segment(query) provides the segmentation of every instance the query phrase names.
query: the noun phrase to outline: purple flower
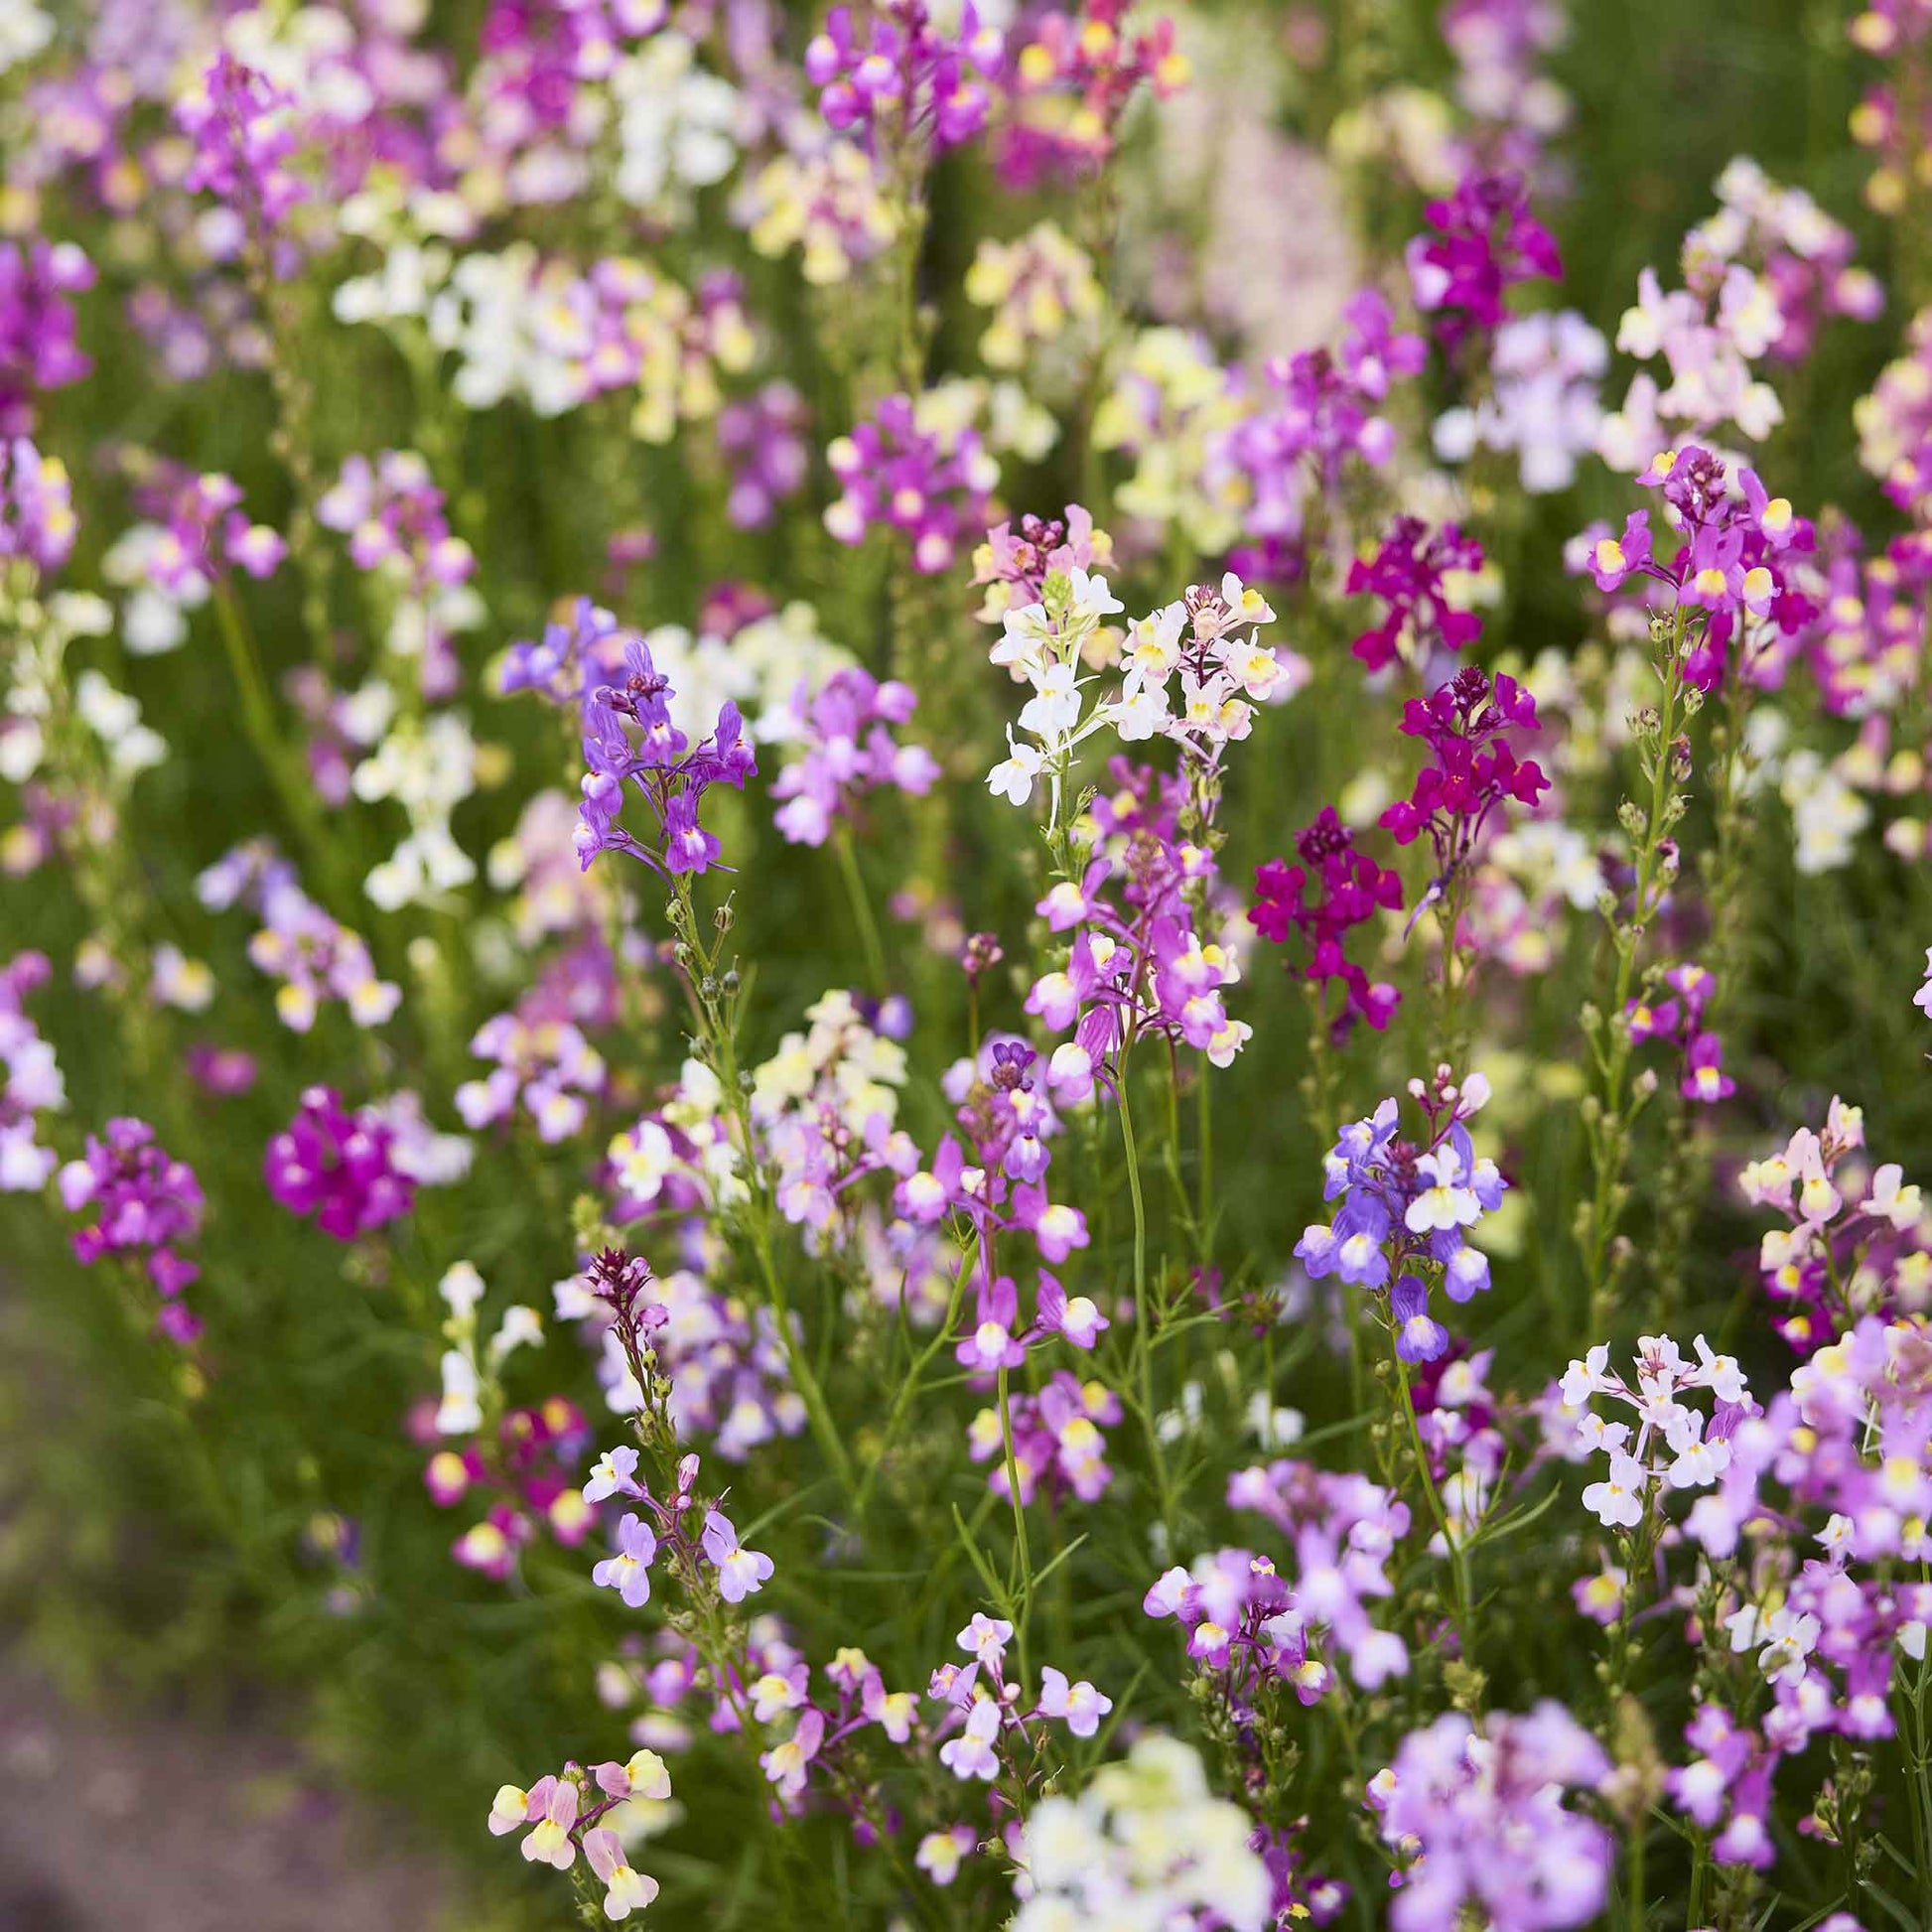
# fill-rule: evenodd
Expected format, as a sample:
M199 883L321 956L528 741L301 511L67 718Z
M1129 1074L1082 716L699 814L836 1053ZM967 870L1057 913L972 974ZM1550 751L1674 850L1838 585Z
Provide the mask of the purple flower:
M35 429L38 393L68 385L85 376L93 364L77 345L74 312L67 297L92 287L96 273L86 254L72 242L54 243L38 238L27 242L0 240L0 436L23 437Z
M298 1216L314 1214L319 1228L345 1243L411 1211L416 1182L396 1166L397 1134L370 1109L349 1115L335 1090L318 1086L305 1091L295 1120L269 1142L264 1161L264 1176L273 1198Z
M874 525L887 525L911 539L914 568L928 575L950 567L962 539L984 527L990 493L999 481L998 463L985 451L975 428L942 419L925 421L910 395L888 395L847 435L831 443L826 459L843 492L825 511L825 526L839 542L857 545Z
M1282 945L1292 924L1309 943L1310 955L1304 976L1314 985L1341 984L1345 1005L1329 1024L1339 1040L1354 1018L1362 1018L1377 1031L1385 1030L1401 998L1398 990L1382 982L1371 984L1362 968L1345 959L1341 942L1350 930L1373 919L1378 911L1400 909L1403 894L1399 873L1381 867L1355 848L1352 836L1329 806L1296 837L1296 851L1302 863L1292 866L1280 858L1256 867L1254 901L1248 919L1263 936Z
M650 1595L649 1566L656 1555L657 1539L647 1524L634 1512L626 1512L618 1524L613 1555L594 1566L591 1579L597 1587L617 1589L627 1608L640 1608Z
M1374 557L1353 561L1343 588L1348 596L1374 595L1388 606L1381 623L1356 635L1351 649L1370 671L1381 670L1405 647L1419 655L1432 645L1455 653L1481 633L1481 620L1450 603L1444 581L1448 573L1480 571L1484 559L1480 544L1450 523L1434 532L1419 517L1397 514Z
M897 744L891 729L907 722L917 702L909 686L896 680L882 684L861 667L836 671L808 701L802 684L790 703L794 732L804 750L778 773L770 794L782 803L774 821L788 842L817 846L825 843L835 818L852 816L858 799L871 789L892 787L911 796L923 796L940 775L939 764L923 747Z
M743 529L759 529L771 524L778 504L796 493L805 483L809 467L806 445L801 433L807 420L804 401L790 383L778 379L764 384L750 397L729 403L718 415L715 432L718 447L734 472L726 509L733 523Z
M721 843L700 824L698 814L704 791L717 782L740 788L757 767L736 704L725 701L712 735L693 748L671 721L668 706L672 686L656 669L644 639L629 634L622 638L622 683L589 682L583 704L583 747L587 765L574 844L584 871L604 850L625 851L667 878L706 871L720 859ZM553 691L574 652L607 636L593 608L579 605L577 626L568 639L545 638L541 658L527 659L521 669L528 686ZM642 842L619 822L628 782L647 803L657 823L650 842Z
M718 1570L720 1594L727 1602L736 1603L759 1590L773 1573L772 1560L760 1552L741 1548L734 1526L719 1510L713 1509L708 1512L702 1537L703 1553Z
M960 11L956 31L942 31L921 0L886 0L856 22L849 6L835 7L805 52L805 76L822 90L819 109L833 129L855 132L870 142L882 120L892 127L925 133L936 149L959 145L973 138L985 125L992 99L984 81L1000 72L1005 43L998 29L981 27L971 0Z
M1600 1823L1566 1807L1566 1789L1597 1789L1610 1774L1610 1763L1597 1742L1560 1705L1547 1700L1527 1715L1491 1714L1477 1734L1466 1716L1453 1712L1404 1738L1393 1765L1368 1782L1368 1805L1379 1814L1382 1836L1407 1862L1389 1918L1396 1932L1450 1932L1466 1909L1497 1932L1551 1932L1587 1923L1603 1905L1614 1854L1610 1834Z
M200 1333L201 1323L178 1299L200 1275L200 1267L176 1251L199 1234L205 1203L202 1189L193 1170L158 1147L154 1128L137 1118L119 1117L108 1121L100 1137L88 1136L84 1158L63 1167L59 1178L60 1195L69 1212L90 1211L89 1223L72 1234L73 1254L85 1266L113 1253L141 1259L162 1304L156 1326L171 1339L186 1345Z
M58 570L71 552L79 524L72 509L68 472L57 459L43 457L32 442L21 436L0 444L0 559L23 557L45 574Z
M1507 288L1534 278L1560 279L1563 267L1552 235L1530 212L1527 187L1519 175L1476 170L1463 177L1450 197L1429 204L1424 214L1435 234L1417 236L1408 243L1407 260L1416 306L1437 319L1437 334L1445 349L1452 350L1473 332L1494 330L1506 317L1502 299Z
M1427 1313L1428 1291L1424 1283L1413 1274L1404 1274L1394 1285L1390 1294L1390 1314L1396 1329L1396 1351L1402 1359L1411 1363L1434 1361L1447 1351L1449 1340L1449 1331Z

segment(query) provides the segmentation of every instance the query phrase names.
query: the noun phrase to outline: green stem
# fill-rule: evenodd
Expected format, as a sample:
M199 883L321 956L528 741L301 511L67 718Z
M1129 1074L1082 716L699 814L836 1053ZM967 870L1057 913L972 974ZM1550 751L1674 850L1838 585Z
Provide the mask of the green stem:
M1017 1560L1019 1569L1018 1625L1023 1693L1029 1676L1027 1657L1028 1630L1034 1593L1034 1581L1025 1507L1022 1498L1010 1403L1009 1370L1004 1364L997 1372L997 1398L1002 1432L1004 1460L1015 1527Z
M913 1362L900 1386L876 1451L865 1471L854 1501L855 1514L862 1518L877 1479L897 1439L927 1368L951 1337L963 1301L966 1284L976 1267L978 1235L963 1255L946 1316L925 1348Z
M1470 1621L1470 1602L1466 1554L1451 1529L1433 1476L1414 1406L1407 1364L1395 1349L1393 1332L1391 1342L1407 1433L1430 1513L1442 1535L1449 1558L1454 1604L1452 1618L1464 1660L1470 1662L1467 1633Z
M294 771L290 752L279 734L269 689L255 646L229 585L217 580L212 600L217 625L240 701L244 731L269 778L284 811L316 868L330 871L331 850L323 832L319 802L311 787Z
M1146 1214L1128 1087L1127 1049L1123 1047L1120 1059L1117 1088L1134 1223L1134 1255L1135 1356L1138 1397L1151 1464L1160 1498L1162 1521L1171 1534L1173 1527L1173 1504L1165 1457L1159 1439L1153 1391L1153 1316L1148 1301L1146 1275Z
M869 983L874 993L883 994L888 990L888 973L883 946L849 827L842 823L835 828L833 841L856 926L859 932L865 956Z

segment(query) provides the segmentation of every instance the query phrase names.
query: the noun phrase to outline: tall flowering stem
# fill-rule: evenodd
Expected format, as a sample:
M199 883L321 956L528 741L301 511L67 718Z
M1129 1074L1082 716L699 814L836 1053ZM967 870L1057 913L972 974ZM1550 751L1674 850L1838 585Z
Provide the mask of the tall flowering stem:
M1468 666L1424 699L1406 703L1400 730L1428 746L1431 759L1419 772L1410 796L1387 807L1378 821L1404 847L1426 834L1433 849L1437 873L1417 902L1411 921L1433 908L1442 936L1443 956L1439 982L1438 1037L1443 1056L1452 1063L1464 1055L1460 1009L1470 970L1463 920L1478 850L1508 800L1533 807L1550 782L1534 759L1518 759L1507 735L1539 730L1536 702L1513 678Z
M1689 753L1681 728L1700 708L1701 694L1687 680L1687 612L1682 605L1671 616L1652 619L1660 701L1637 718L1638 765L1648 789L1641 801L1625 798L1617 818L1630 844L1632 880L1628 898L1620 904L1606 893L1603 902L1613 962L1607 1007L1587 1003L1581 1017L1596 1086L1580 1107L1592 1175L1591 1191L1579 1210L1576 1232L1583 1259L1589 1332L1603 1332L1627 1254L1615 1245L1616 1231L1631 1194L1625 1176L1636 1121L1659 1085L1654 1071L1631 1074L1637 1035L1630 1009L1639 981L1639 955L1645 934L1679 875L1679 853L1674 833L1688 810L1688 797L1675 788L1689 776Z
M748 1082L743 1077L736 1044L742 979L734 963L725 960L725 945L736 918L729 898L704 922L692 897L689 872L671 875L673 894L666 907L674 932L674 956L684 980L705 1060L717 1076L739 1145L749 1151L756 1146ZM756 1259L788 1369L804 1403L812 1433L847 1498L855 1494L852 1461L805 1350L794 1335L776 1263L770 1185L761 1169L756 1166L739 1215Z

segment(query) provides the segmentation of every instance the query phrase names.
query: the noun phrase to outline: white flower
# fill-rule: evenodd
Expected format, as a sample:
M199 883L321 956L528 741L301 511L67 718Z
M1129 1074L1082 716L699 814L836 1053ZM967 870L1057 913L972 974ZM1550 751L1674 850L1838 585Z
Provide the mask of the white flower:
M462 1351L453 1349L445 1352L441 1359L443 1394L434 1423L440 1434L455 1436L472 1434L481 1428L483 1419L480 1401L480 1378L474 1361Z
M1044 764L1044 759L1036 748L1017 743L1009 736L1010 757L988 772L987 783L996 796L1004 797L1017 806L1025 806L1031 798L1035 783Z
M1642 1519L1649 1477L1643 1465L1628 1454L1612 1453L1608 1476L1585 1488L1583 1501L1605 1527L1634 1528Z

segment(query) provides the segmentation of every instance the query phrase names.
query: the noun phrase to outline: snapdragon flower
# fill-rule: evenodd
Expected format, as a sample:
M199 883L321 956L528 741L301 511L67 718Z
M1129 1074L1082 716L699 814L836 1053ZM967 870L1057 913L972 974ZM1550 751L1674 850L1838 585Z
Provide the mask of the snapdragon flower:
M1596 450L1602 416L1596 386L1607 365L1607 343L1580 314L1569 310L1510 319L1498 329L1491 351L1492 391L1473 405L1449 410L1434 424L1433 441L1438 456L1450 463L1466 462L1479 447L1517 455L1522 487L1535 494L1567 489L1576 478L1578 459Z
M970 420L960 420L937 390L915 398L902 394L888 395L846 435L835 439L827 451L827 462L842 490L824 513L825 528L841 543L856 546L875 525L886 525L910 539L913 566L925 575L948 569L966 532L984 527L988 500L999 480L999 466Z
M74 1231L70 1241L76 1259L89 1266L112 1254L138 1261L160 1299L155 1331L184 1346L202 1333L202 1319L179 1298L200 1276L202 1268L179 1251L199 1236L206 1198L193 1169L160 1148L154 1128L138 1118L122 1117L108 1121L99 1137L88 1135L84 1158L63 1166L57 1181L62 1202L69 1213L89 1212L88 1224Z
M1192 66L1177 46L1173 21L1164 15L1136 32L1125 27L1126 0L1089 0L1077 11L1050 9L1030 24L1030 37L1011 62L1011 112L1000 128L996 166L1011 187L1031 187L1043 175L1080 176L1100 166L1114 153L1123 116L1144 85L1159 99L1167 99L1188 83Z
M601 1821L634 1797L659 1803L671 1796L669 1772L655 1750L637 1749L626 1762L605 1761L586 1769L568 1762L560 1773L546 1775L528 1789L506 1784L497 1790L488 1815L489 1832L499 1837L530 1827L520 1847L524 1859L568 1872L581 1849L598 1882L605 1886L604 1913L615 1922L648 1906L658 1894L658 1881L631 1868L619 1834Z
M1387 607L1382 622L1357 634L1350 648L1370 671L1380 671L1399 657L1424 663L1434 651L1457 652L1481 633L1481 620L1456 601L1461 583L1483 569L1484 555L1480 544L1451 523L1433 531L1420 518L1402 513L1394 518L1374 555L1353 560L1343 587L1347 596L1374 595Z
M1794 364L1810 354L1823 321L1832 314L1870 320L1882 305L1882 290L1870 273L1851 266L1854 238L1802 191L1780 188L1753 162L1740 158L1728 164L1718 182L1720 211L1686 233L1682 250L1683 288L1665 291L1653 268L1640 273L1637 302L1620 320L1615 346L1643 362L1662 358L1670 379L1663 389L1646 370L1634 378L1622 409L1602 422L1598 450L1613 469L1634 473L1674 435L1700 442L1733 430L1747 442L1762 442L1784 418L1777 392L1752 366L1766 358Z
M263 1173L270 1192L281 1205L302 1218L314 1213L319 1227L339 1241L349 1242L411 1211L416 1182L396 1165L395 1132L368 1108L351 1115L334 1090L319 1086L306 1089L293 1122L268 1142Z
M1802 1353L1809 1353L1869 1311L1921 1311L1932 1292L1932 1248L1924 1229L1925 1209L1918 1184L1905 1182L1901 1166L1892 1162L1869 1168L1864 1158L1863 1110L1833 1097L1822 1132L1799 1127L1782 1150L1745 1166L1737 1180L1745 1200L1783 1215L1787 1226L1768 1230L1760 1240L1758 1263L1767 1296L1791 1308L1775 1319L1781 1334Z
M25 435L0 443L0 559L23 558L47 576L58 570L70 554L79 524L72 510L69 482L64 465L58 459L43 456Z
M1637 574L1665 585L1676 608L1701 614L1687 671L1690 682L1708 692L1723 682L1732 637L1738 641L1740 666L1750 675L1754 658L1810 621L1817 612L1799 568L1816 543L1811 521L1796 515L1788 499L1770 496L1754 471L1744 467L1732 487L1725 465L1704 448L1660 449L1636 481L1660 491L1667 519L1686 539L1670 559L1654 551L1647 510L1631 512L1620 536L1599 535L1588 554L1588 569L1599 590L1613 592Z
M985 124L993 98L986 82L1000 72L1005 47L999 28L982 24L971 0L946 25L920 0L886 0L875 18L857 17L849 6L834 7L805 51L805 76L821 89L820 110L835 131L854 131L869 144L881 139L881 129L911 136L940 149L960 145L976 136Z
M249 957L257 969L280 981L275 998L276 1015L297 1034L312 1031L324 1002L339 1000L355 1026L368 1028L385 1024L401 1003L400 986L378 978L367 944L357 933L336 921L301 890L295 868L267 840L254 840L232 848L197 879L197 895L206 908L218 912L239 904L252 908L263 922L249 941Z
M739 789L758 766L735 703L725 702L713 733L694 748L670 720L667 707L670 684L656 669L641 638L624 642L624 684L597 686L586 705L583 744L587 765L579 825L574 840L583 870L605 851L621 851L639 859L666 879L706 871L719 861L721 845L699 822L699 809L705 790L718 781ZM633 784L651 809L656 824L647 845L619 823L626 784Z
M805 486L810 465L802 432L807 420L806 405L796 389L782 379L765 382L750 396L727 404L719 413L715 427L716 444L733 471L726 511L734 524L743 529L763 529L773 522L779 505Z
M1263 371L1268 391L1224 434L1218 460L1244 480L1251 499L1242 515L1247 542L1230 559L1242 574L1283 582L1303 572L1309 527L1340 490L1353 463L1384 470L1395 456L1396 432L1381 411L1396 383L1417 377L1426 362L1427 345L1421 336L1396 330L1393 309L1379 292L1369 287L1352 296L1341 313L1344 327L1336 349L1318 348L1269 360Z
M973 1660L963 1667L948 1663L932 1672L927 1695L946 1709L937 1728L939 1762L962 1782L981 1781L991 1785L1005 1776L1027 1783L1037 1765L1044 1732L1028 1729L1048 1719L1064 1724L1075 1737L1091 1737L1113 1704L1088 1681L1070 1682L1064 1673L1048 1665L1042 1671L1039 1698L1028 1711L1018 1683L1009 1683L1005 1674L1006 1647L1015 1637L1012 1622L977 1612L956 1635L956 1646Z
M1390 1922L1397 1932L1451 1932L1468 1908L1499 1932L1553 1932L1592 1921L1604 1902L1613 1861L1612 1840L1602 1824L1564 1803L1569 1790L1597 1791L1610 1778L1610 1762L1598 1743L1558 1703L1546 1701L1528 1714L1491 1713L1478 1730L1457 1711L1405 1737L1392 1765L1369 1780L1366 1799L1401 1866Z
M1073 751L1109 721L1103 706L1088 706L1081 694L1095 679L1079 675L1093 653L1102 647L1102 620L1123 610L1104 577L1092 576L1077 565L1064 574L1047 573L1038 602L1007 608L1002 615L1003 635L990 652L991 660L1031 687L1032 694L1016 721L1030 743L1015 739L1013 727L1008 727L1009 758L987 774L989 788L1018 806L1030 802L1036 780L1044 774L1051 785L1054 823Z
M89 374L93 362L78 346L75 313L69 298L92 287L96 278L93 262L77 244L38 238L0 240L0 436L16 441L33 435L42 392L68 386Z
M1252 1824L1244 1810L1210 1793L1199 1757L1188 1745L1157 1732L1137 1738L1126 1760L1101 1767L1076 1798L1056 1793L1033 1808L1018 1839L1021 1904L1013 1932L1065 1932L1090 1923L1165 1925L1210 1921L1240 1932L1258 1932L1271 1921L1274 1887L1269 1868L1251 1847Z
M0 1192L39 1192L60 1165L56 1150L39 1142L38 1115L65 1110L67 1100L65 1081L53 1047L24 1010L24 998L47 981L52 969L44 953L22 951L0 967L0 1067L6 1077L0 1083Z
M580 1133L589 1119L589 1099L602 1094L606 1078L605 1062L575 1024L544 1019L528 1025L516 1012L506 1012L487 1020L471 1040L472 1054L497 1063L483 1079L464 1082L453 1095L457 1115L473 1130L510 1117L519 1103L533 1120L540 1139L551 1144Z
M1504 320L1503 295L1508 288L1537 278L1561 279L1562 265L1553 236L1531 212L1527 188L1520 175L1476 169L1461 178L1451 196L1429 203L1424 215L1434 233L1413 237L1405 253L1416 306L1434 319L1439 342L1451 353L1472 334L1494 331Z
M1352 834L1329 806L1296 837L1297 865L1278 858L1255 868L1255 900L1247 916L1259 932L1276 944L1286 944L1291 924L1309 944L1304 977L1324 995L1329 981L1343 987L1344 1010L1328 1019L1338 1039L1354 1018L1364 1019L1376 1031L1385 1030L1402 996L1396 988L1384 982L1370 983L1364 970L1346 958L1341 943L1350 930L1372 920L1378 911L1401 909L1401 877L1391 868L1382 868L1354 846Z
M859 800L871 789L888 788L922 797L941 774L938 762L924 747L897 742L892 729L907 724L917 701L910 687L895 679L881 683L860 667L837 671L815 692L796 691L792 703L796 740L803 754L784 764L770 789L773 798L782 801L775 818L780 832L792 843L820 845L829 837L835 820L853 816Z
M1432 1361L1448 1349L1449 1333L1428 1314L1429 1283L1438 1280L1452 1303L1463 1303L1490 1287L1489 1260L1465 1238L1484 1213L1498 1208L1508 1185L1491 1160L1477 1155L1466 1124L1489 1099L1489 1082L1477 1072L1457 1084L1445 1066L1429 1082L1411 1081L1409 1092L1423 1110L1427 1135L1418 1143L1401 1138L1400 1104L1391 1096L1372 1115L1345 1128L1325 1159L1324 1198L1343 1202L1329 1225L1310 1225L1294 1251L1312 1280L1334 1273L1351 1285L1387 1295L1386 1313L1397 1353L1404 1362Z
M1696 1339L1697 1363L1687 1362L1670 1338L1646 1336L1639 1341L1634 1385L1608 1369L1608 1344L1596 1344L1584 1360L1573 1360L1560 1385L1565 1406L1579 1413L1579 1441L1609 1458L1607 1473L1584 1491L1584 1503L1608 1528L1636 1530L1668 1491L1708 1487L1720 1480L1730 1459L1730 1440L1741 1422L1757 1410L1736 1361L1715 1351L1701 1334ZM1607 1422L1587 1405L1596 1396L1605 1396L1635 1411L1638 1423ZM1681 1399L1692 1391L1708 1391L1716 1398L1710 1418Z
M1133 623L1122 650L1123 677L1119 699L1107 708L1106 719L1129 744L1161 734L1176 741L1190 758L1212 764L1227 742L1248 737L1256 705L1282 701L1307 682L1308 668L1300 658L1260 642L1259 627L1276 617L1264 598L1230 571L1217 587L1193 585L1180 600Z
M1055 1369L1039 1392L1015 1392L1010 1398L1005 1420L998 1409L984 1408L975 1415L967 1433L972 1460L989 1464L988 1487L1008 1502L1015 1498L1010 1474L1018 1479L1018 1505L1030 1508L1042 1490L1056 1502L1070 1495L1083 1502L1095 1502L1113 1482L1102 1427L1117 1424L1124 1414L1119 1398L1097 1380L1082 1381L1068 1369ZM985 1333L998 1322L982 1322L971 1338L958 1345L959 1358L985 1373L996 1351ZM1012 1337L998 1346L998 1357L1014 1367L1013 1355L1025 1360L1026 1345ZM1096 1328L1109 1325L1088 1303L1089 1318ZM1010 1429L1013 1449L1011 1473L1006 1458L1006 1439Z
M981 359L991 368L1017 370L1070 333L1094 322L1102 312L1104 297L1090 257L1052 221L1041 221L1012 242L983 238L962 285L968 301L994 312L979 345Z

